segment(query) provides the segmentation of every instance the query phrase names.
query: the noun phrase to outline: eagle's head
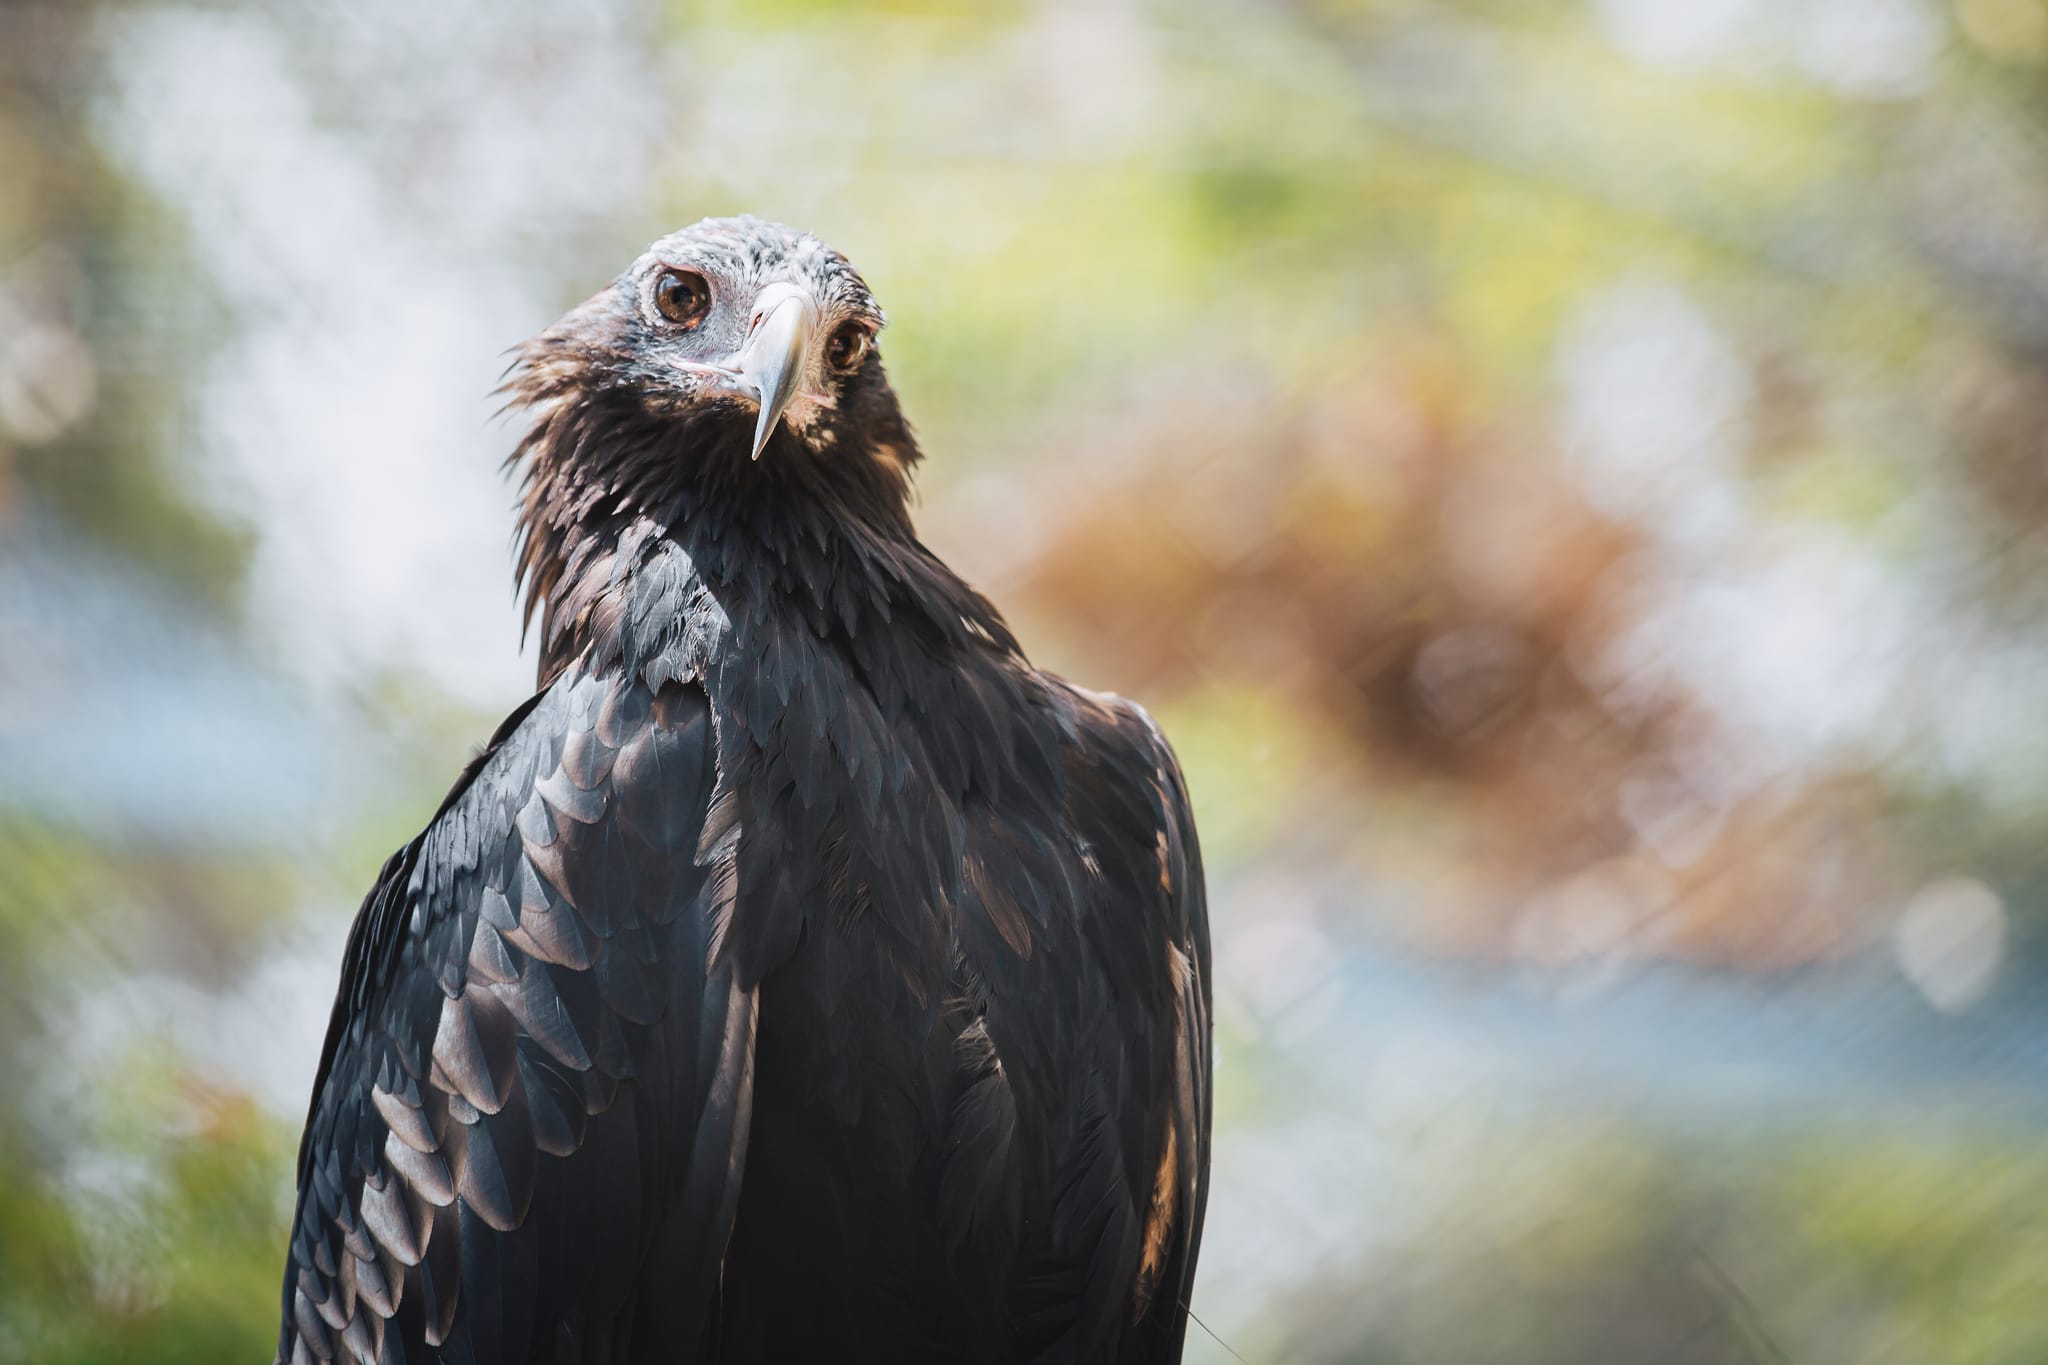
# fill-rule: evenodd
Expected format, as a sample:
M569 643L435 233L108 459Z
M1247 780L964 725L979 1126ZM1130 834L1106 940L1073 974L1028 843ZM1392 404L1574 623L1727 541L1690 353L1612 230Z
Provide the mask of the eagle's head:
M535 417L525 454L550 425L571 408L635 433L626 446L658 445L674 460L731 477L731 457L780 466L776 482L808 465L871 464L900 488L919 455L884 371L875 340L886 319L867 286L845 257L810 234L750 216L705 220L659 239L607 287L522 347L509 391ZM597 444L581 441L584 456L601 457Z
M885 318L866 285L844 257L811 235L754 217L705 220L658 240L608 286L520 348L504 390L530 423L511 460L522 472L518 567L530 614L543 619L544 676L595 627L622 548L688 536L702 569L718 559L727 573L788 561L792 545L839 540L898 541L910 535L909 472L920 456L874 344Z

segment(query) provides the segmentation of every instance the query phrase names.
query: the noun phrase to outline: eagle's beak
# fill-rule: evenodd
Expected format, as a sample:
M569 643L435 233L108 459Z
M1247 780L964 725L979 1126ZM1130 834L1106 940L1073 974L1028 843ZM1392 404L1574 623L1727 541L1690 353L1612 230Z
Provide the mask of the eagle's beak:
M750 335L734 362L742 383L758 398L759 412L751 456L756 461L807 375L808 354L821 311L809 292L792 283L778 282L765 287L756 301Z

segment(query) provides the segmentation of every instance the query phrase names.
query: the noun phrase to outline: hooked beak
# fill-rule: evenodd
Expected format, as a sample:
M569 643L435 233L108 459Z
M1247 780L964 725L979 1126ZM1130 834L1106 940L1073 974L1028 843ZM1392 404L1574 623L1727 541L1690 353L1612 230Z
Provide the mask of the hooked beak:
M807 371L808 354L821 310L806 290L787 282L777 282L764 289L757 299L750 336L733 362L741 385L757 399L760 411L752 445L752 457L756 461L802 384Z
M737 353L722 365L679 358L672 363L709 381L713 392L752 399L760 407L750 456L757 461L780 421L801 390L808 368L808 355L823 311L810 292L792 283L779 281L766 286L756 298L749 334Z

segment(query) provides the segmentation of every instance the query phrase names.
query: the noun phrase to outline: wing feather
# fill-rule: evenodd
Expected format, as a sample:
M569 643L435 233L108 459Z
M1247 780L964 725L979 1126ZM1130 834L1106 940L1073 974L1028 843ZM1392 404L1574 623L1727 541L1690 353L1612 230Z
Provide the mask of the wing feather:
M700 853L717 772L706 700L694 686L566 674L515 713L463 775L426 831L387 861L353 925L299 1160L299 1199L284 1286L279 1361L612 1361L704 1338L744 1157L752 1073L755 997L712 952L715 922L730 896L729 831Z
M1092 893L1082 932L1114 987L1097 1003L1108 1032L1124 1041L1123 1068L1105 1097L1117 1126L1096 1162L1116 1180L1114 1216L1103 1216L1094 1270L1099 1274L1114 1264L1130 1291L1121 1306L1120 1360L1174 1362L1181 1357L1204 1215L1209 1174L1211 1025L1210 951L1206 891L1190 803L1175 754L1147 713L1127 700L1077 693L1076 728L1084 739L1069 761L1070 805L1090 847Z

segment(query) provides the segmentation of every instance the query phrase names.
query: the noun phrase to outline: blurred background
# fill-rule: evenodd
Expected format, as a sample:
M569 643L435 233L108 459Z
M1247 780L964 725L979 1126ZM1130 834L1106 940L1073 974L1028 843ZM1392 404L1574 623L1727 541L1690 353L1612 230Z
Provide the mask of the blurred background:
M928 450L919 520L928 541L1006 608L1038 662L1146 702L1184 756L1209 858L1217 958L1217 1159L1189 1358L1202 1362L2015 1362L2048 1361L2048 45L2048 0L1314 0L916 5L500 0L231 3L5 0L0 41L0 1360L46 1362L267 1360L296 1141L348 923L381 858L425 821L456 768L530 686L509 574L508 430L488 396L505 354L677 224L744 209L809 227L851 255L894 317L882 349Z

